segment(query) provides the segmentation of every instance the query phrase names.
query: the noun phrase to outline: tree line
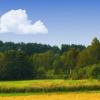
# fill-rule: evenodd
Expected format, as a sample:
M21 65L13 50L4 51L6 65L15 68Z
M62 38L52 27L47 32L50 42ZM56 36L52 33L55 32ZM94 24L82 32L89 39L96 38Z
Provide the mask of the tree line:
M39 79L87 79L91 78L96 79L100 79L100 41L96 38L95 37L92 41L91 45L90 45L86 47L82 45L78 45L72 44L73 45L62 44L60 48L56 46L52 46L43 44L33 43L22 43L4 42L0 41L0 80L12 80Z

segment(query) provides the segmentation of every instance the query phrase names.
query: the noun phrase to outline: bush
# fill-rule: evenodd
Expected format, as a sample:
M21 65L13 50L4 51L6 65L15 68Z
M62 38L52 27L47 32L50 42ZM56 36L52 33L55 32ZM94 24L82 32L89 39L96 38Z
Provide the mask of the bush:
M100 79L100 64L94 64L96 65L91 65L81 68L76 68L72 73L71 78L74 79L92 79L90 78L95 79Z
M91 76L92 78L96 79L100 79L100 64L96 64L98 65L94 65L92 69Z

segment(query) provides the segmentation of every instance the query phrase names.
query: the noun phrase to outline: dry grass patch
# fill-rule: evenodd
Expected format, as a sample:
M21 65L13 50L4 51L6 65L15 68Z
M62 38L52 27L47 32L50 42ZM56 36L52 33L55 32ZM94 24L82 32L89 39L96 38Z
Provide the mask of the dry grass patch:
M62 93L64 94L60 93L55 93L53 94L45 94L39 95L25 96L19 96L5 97L0 97L0 100L100 100L100 93Z

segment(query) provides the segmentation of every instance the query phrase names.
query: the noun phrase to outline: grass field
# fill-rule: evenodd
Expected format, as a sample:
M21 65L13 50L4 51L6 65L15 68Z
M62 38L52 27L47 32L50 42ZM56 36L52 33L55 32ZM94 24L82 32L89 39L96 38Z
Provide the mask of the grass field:
M41 95L37 95L23 96L18 96L4 97L0 97L0 100L100 100L100 93L54 93L52 94L41 94L43 95L39 94Z
M0 84L0 94L7 93L40 93L55 92L79 92L83 91L81 92L86 91L100 91L100 81L96 80L29 80L25 81L1 81Z

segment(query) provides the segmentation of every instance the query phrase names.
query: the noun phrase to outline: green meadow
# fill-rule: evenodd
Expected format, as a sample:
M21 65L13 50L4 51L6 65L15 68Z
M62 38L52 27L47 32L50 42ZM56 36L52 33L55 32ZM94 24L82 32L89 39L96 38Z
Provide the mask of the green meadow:
M0 94L11 93L47 93L62 92L83 92L96 91L100 91L100 81L98 80L28 80L24 81L1 81L0 84Z

